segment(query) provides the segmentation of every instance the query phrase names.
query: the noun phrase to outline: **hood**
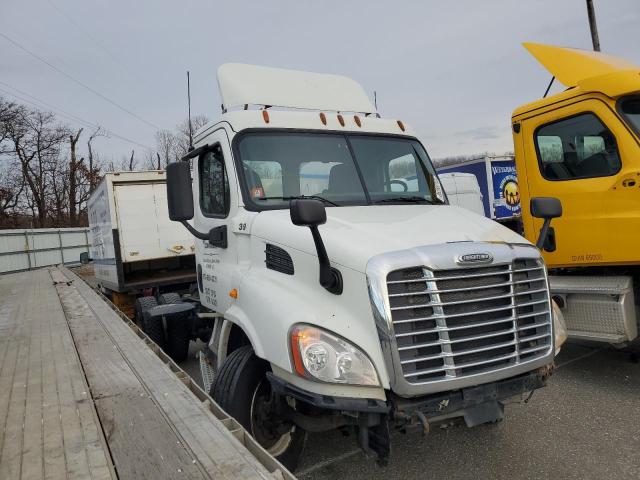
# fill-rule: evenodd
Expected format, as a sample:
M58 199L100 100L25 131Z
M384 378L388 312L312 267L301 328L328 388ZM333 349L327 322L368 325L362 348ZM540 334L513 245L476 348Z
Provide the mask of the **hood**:
M440 205L388 205L380 206L327 207L327 222L319 227L328 255L332 262L364 273L368 261L375 255L417 247L455 242L475 241L480 242L530 243L522 237L498 223L459 207ZM277 244L316 256L316 252L309 228L296 226L291 222L289 210L261 211L256 217L251 228L252 235Z
M582 80L602 75L631 70L637 72L639 67L626 60L599 52L532 43L523 43L524 47L556 78L567 87L576 87Z

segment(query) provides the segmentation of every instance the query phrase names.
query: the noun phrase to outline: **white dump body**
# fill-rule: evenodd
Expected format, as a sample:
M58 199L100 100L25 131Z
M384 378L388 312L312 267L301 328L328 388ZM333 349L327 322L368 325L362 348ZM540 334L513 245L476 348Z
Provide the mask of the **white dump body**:
M95 264L95 275L99 282L111 288L121 287L123 282L122 273L122 264L163 259L194 254L194 239L181 224L169 220L166 193L166 177L164 171L108 172L89 199L88 206L90 233L90 252Z
M451 205L456 205L469 210L480 215L484 215L483 197L476 176L470 173L441 173L439 177Z

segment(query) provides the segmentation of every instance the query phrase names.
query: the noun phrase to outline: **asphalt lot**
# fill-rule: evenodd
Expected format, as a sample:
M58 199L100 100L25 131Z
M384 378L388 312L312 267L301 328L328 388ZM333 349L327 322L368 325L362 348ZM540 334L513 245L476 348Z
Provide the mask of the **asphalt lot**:
M302 479L400 479L405 480L430 478L465 479L640 479L640 364L631 362L627 354L608 348L604 349L571 344L565 346L556 360L557 369L547 387L536 392L528 404L514 404L507 406L505 420L498 424L470 429L463 426L435 429L423 438L418 431L392 434L392 454L388 467L381 468L357 449L354 436L344 437L339 431L309 435L303 461L295 475ZM192 344L190 359L182 365L188 373L200 382L197 361L192 358L200 345Z
M425 438L417 431L392 434L392 454L388 467L380 468L357 448L354 436L344 437L339 431L309 435L303 460L295 475L302 479L358 480L363 479L399 479L406 480L432 478L457 479L640 479L640 364L632 362L628 354L611 348L566 344L556 359L556 370L547 387L537 391L528 404L514 404L507 406L505 420L499 424L481 426L471 429L461 426L432 430ZM192 341L189 358L180 366L201 385L199 366L195 354L204 344ZM91 281L90 271L85 279Z

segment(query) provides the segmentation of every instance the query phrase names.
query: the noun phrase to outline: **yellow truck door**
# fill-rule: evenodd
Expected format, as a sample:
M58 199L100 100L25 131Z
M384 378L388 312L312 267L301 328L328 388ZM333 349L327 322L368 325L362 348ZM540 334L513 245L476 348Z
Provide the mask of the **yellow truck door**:
M543 254L549 267L640 263L640 150L635 140L607 100L595 97L583 100L574 99L573 102L522 120L520 134L516 135L517 163L519 173L524 170L523 205L527 207L523 217L526 238L535 242L542 225L542 220L532 218L528 211L528 200L534 196L546 196L560 198L563 206L563 217L553 220L557 247L555 252Z

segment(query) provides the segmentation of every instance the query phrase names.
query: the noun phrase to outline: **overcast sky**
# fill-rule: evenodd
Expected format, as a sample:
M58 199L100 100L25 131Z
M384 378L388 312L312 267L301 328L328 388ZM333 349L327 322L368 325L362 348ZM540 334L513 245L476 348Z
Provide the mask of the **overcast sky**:
M432 157L511 150L510 115L515 106L541 97L551 77L520 44L528 41L591 49L585 0L383 1L262 1L58 0L0 0L0 32L61 70L140 117L135 118L61 74L0 36L0 88L33 101L27 94L89 122L97 124L142 145L154 146L154 126L171 129L186 116L185 71L192 71L192 111L216 119L220 113L215 71L222 62L238 62L347 75L361 83L368 92L378 91L378 107L383 117L401 119L415 128ZM640 0L594 0L602 50L640 64ZM99 140L98 149L117 160L134 149L142 155L142 147L116 138Z

